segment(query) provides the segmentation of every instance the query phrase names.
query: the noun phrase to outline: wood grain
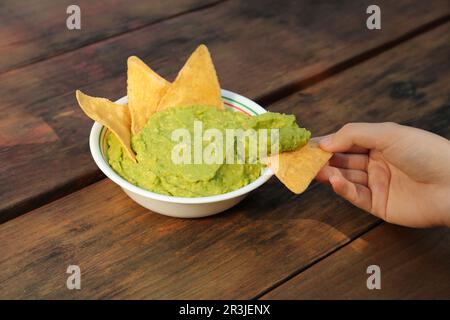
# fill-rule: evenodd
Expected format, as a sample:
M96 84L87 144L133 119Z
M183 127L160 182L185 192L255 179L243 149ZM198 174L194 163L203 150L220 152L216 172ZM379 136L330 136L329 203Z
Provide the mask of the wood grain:
M268 107L272 111L291 113L295 114L299 123L312 131L314 136L324 135L335 131L348 122L380 122L391 121L413 126L434 132L450 139L450 63L448 56L450 49L450 44L444 34L450 33L450 24L447 24L429 33L420 36L415 39L364 63L318 84L296 93Z
M261 298L266 299L450 299L450 229L433 229L427 230L409 229L383 223L360 238L333 254ZM366 283L369 276L366 272L369 265L379 265L381 272L381 290L368 290Z
M212 0L186 0L152 1L99 0L95 1L81 0L75 2L68 0L57 1L43 0L36 1L26 0L19 1L7 0L0 3L0 17L2 24L0 31L0 56L9 58L0 60L0 73L8 70L48 58L128 31L136 29L197 9L220 2ZM68 30L66 26L66 19L70 16L66 13L67 7L76 3L81 9L81 30Z
M229 1L211 8L181 16L131 32L0 75L0 114L7 119L24 118L23 126L33 129L48 127L53 130L51 138L41 138L34 144L30 134L19 133L10 125L1 125L0 136L9 143L0 146L1 163L0 175L0 221L4 221L102 178L91 158L88 149L88 135L92 122L84 116L76 105L73 92L75 88L80 88L93 95L117 98L125 94L125 62L128 55L137 54L164 76L172 79L189 53L200 43L206 43L212 52L223 87L243 94L251 98L257 98L297 81L319 74L339 62L395 39L417 27L446 14L447 0L428 2L410 0L399 2L383 1L383 30L374 32L364 28L365 10L369 2L341 1L337 2L297 1L275 1L265 0L256 2L240 1ZM323 129L328 127L317 125Z
M291 273L364 232L376 219L355 209L333 195L329 189L320 187L299 197L294 196L277 182L274 178L242 203L222 215L196 220L169 218L150 212L139 206L126 196L120 188L107 179L34 211L0 225L0 298L33 299L37 298L112 299L126 298L141 299L212 299L251 298ZM66 283L68 265L78 265L82 269L81 290L67 290Z
M250 298L258 296L344 245L377 224L378 220L352 206L333 194L327 187L316 185L300 196L292 195L277 180L273 179L253 193L240 205L218 216L196 220L183 220L164 217L147 211L128 199L122 191L107 179L15 219L0 226L0 298L231 298ZM294 95L270 107L277 111L293 111L311 127L322 133L330 131L348 119L356 121L371 118L423 124L444 135L449 135L448 117L434 122L430 120L448 111L442 107L448 90L450 70L446 55L448 44L443 34L449 32L449 26L444 26L385 53L361 66L306 90L303 95ZM433 80L419 87L426 97L398 99L398 92L391 97L392 83L407 79L414 82L419 74ZM78 264L82 271L82 291L72 291L65 289L66 269L69 264Z

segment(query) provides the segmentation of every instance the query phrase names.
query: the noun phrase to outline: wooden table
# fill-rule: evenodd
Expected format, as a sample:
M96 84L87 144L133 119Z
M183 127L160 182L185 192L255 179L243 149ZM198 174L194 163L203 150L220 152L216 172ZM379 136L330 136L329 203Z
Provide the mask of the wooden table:
M196 220L181 220L152 213L133 202L114 184L103 176L93 162L88 147L88 136L92 121L85 117L75 103L74 90L79 87L91 94L115 99L125 95L126 57L136 54L168 79L172 79L189 53L200 43L206 43L214 58L222 86L256 100L269 110L295 114L301 124L317 135L331 132L351 121L393 121L427 129L450 139L450 12L448 0L421 1L417 0L377 1L382 13L382 30L368 30L365 25L369 1L300 1L186 0L164 1L164 5L151 1L78 1L82 15L82 29L71 31L65 27L66 9L73 1L7 1L0 4L0 115L0 298L157 298L263 299L380 298L450 298L450 231L446 229L413 230L387 224L345 202L325 186L314 184L303 195L295 196L274 179L252 193L244 202L220 215ZM373 263L381 267L382 290L367 290L367 267ZM81 290L67 290L68 265L78 265L81 269Z

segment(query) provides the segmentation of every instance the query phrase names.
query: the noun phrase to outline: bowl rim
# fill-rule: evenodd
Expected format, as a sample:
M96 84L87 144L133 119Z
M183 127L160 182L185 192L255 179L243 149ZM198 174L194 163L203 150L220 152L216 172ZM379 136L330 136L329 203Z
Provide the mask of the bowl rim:
M202 197L180 197L164 195L143 189L129 182L123 178L112 169L107 161L104 157L100 148L100 135L104 126L96 121L92 127L90 134L89 141L90 150L93 158L96 164L103 173L110 179L121 187L129 191L144 197L156 200L173 203L194 204L209 203L218 202L238 197L246 194L257 188L269 180L274 174L270 168L264 168L261 174L257 179L241 188L227 193L217 195ZM268 112L265 109L255 102L243 96L228 90L222 89L221 92L223 98L230 100L253 112L254 115ZM124 104L128 102L127 95L115 101L117 104ZM241 109L236 108L244 113L251 114Z

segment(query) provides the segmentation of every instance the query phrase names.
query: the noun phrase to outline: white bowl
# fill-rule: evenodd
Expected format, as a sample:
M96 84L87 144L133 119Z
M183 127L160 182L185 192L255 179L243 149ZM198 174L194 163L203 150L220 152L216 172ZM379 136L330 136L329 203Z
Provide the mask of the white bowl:
M103 173L114 182L120 186L129 197L142 206L152 211L169 216L183 218L196 218L203 217L219 213L230 208L240 202L251 191L259 187L272 177L273 173L269 168L263 169L260 177L246 186L228 193L213 196L189 198L185 197L178 197L163 195L146 190L130 183L115 172L110 166L105 156L106 145L104 137L106 136L108 129L99 123L95 122L91 130L90 137L90 148L94 161ZM239 112L242 112L253 116L267 112L264 108L247 98L227 90L222 90L222 96L225 106ZM123 104L129 102L126 96L116 101L116 103Z

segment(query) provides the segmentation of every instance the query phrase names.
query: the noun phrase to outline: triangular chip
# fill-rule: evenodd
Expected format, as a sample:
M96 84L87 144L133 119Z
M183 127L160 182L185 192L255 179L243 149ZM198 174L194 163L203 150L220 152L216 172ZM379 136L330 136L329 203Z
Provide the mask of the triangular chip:
M147 122L151 115L157 111L157 107L162 97L166 92L170 84L170 83L156 73L141 60L135 56L130 56L127 61L128 68L127 75L127 88L128 102L131 118L131 129L133 134L137 134Z
M306 190L306 189L320 170L327 162L333 154L322 150L316 143L310 141L310 142L301 148L293 151L280 153L281 154L270 157L269 164L277 177L282 183L294 193L299 194Z
M132 160L136 162L135 154L131 148L130 117L128 106L116 104L104 98L91 97L83 93L79 90L77 90L75 95L80 106L87 116L105 126L115 134L127 152L127 153Z
M200 45L192 54L178 74L175 80L162 98L158 107L158 111L171 107L181 107L197 105L213 106L223 110L223 102L221 96L220 86L212 60L209 51L205 45Z

